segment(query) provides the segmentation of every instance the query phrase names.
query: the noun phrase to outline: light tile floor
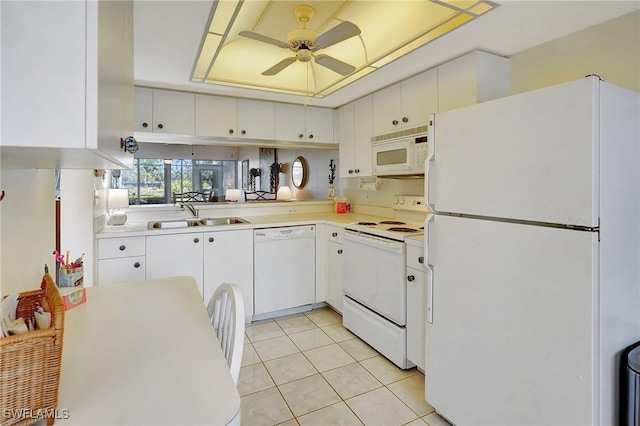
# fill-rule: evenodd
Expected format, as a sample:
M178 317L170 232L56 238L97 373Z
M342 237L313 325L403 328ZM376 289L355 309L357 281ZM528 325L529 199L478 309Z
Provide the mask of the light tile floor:
M329 308L322 308L305 313L256 323L246 327L245 343L238 387L241 396L242 424L251 426L258 425L368 425L412 425L449 426L424 399L424 375L416 369L401 370L342 326L342 317Z

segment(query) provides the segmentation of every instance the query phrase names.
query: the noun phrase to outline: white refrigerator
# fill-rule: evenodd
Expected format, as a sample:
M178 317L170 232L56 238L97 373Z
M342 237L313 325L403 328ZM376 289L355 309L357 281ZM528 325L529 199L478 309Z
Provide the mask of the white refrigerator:
M617 425L619 352L640 338L640 94L601 82L596 76L434 115L434 155L425 167L426 202L435 213L425 227L425 250L428 262L425 385L425 399L444 417L455 425Z

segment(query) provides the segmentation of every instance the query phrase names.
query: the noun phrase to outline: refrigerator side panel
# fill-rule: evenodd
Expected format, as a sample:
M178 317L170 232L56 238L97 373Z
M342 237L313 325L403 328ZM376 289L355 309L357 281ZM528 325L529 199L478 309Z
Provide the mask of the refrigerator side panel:
M601 167L601 197L600 268L601 274L600 285L599 318L601 359L599 367L602 376L600 424L618 424L618 373L617 366L621 360L620 351L640 339L640 120L640 94L603 83L601 91Z
M436 211L596 227L598 215L597 161L597 141L594 124L597 116L597 98L600 81L592 77L442 113L435 116L434 158L429 164L427 172L428 198Z
M425 396L428 402L445 418L458 425L543 425L594 424L593 328L592 315L594 281L597 274L592 261L597 248L597 235L593 233L437 215L428 229L428 262L433 268L433 323L427 323Z

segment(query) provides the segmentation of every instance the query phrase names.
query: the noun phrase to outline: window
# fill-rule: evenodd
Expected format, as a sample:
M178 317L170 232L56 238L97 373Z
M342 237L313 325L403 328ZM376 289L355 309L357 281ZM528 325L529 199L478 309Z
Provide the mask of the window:
M121 187L129 189L130 199L130 205L145 204L169 204L173 202L173 194L194 191L210 191L214 200L225 194L226 188L237 188L237 161L174 159L169 162L162 159L135 159L132 170L123 170L121 176Z

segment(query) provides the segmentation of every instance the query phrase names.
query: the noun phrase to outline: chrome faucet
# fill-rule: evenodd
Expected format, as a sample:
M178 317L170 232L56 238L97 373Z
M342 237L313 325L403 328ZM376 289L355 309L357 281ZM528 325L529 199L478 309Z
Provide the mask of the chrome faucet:
M186 209L190 211L194 218L198 218L199 216L199 212L192 204L188 203L184 204L181 204L181 210L184 211L186 206Z

